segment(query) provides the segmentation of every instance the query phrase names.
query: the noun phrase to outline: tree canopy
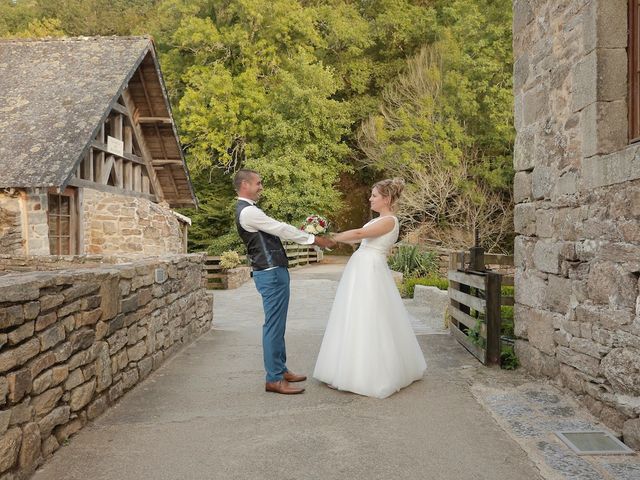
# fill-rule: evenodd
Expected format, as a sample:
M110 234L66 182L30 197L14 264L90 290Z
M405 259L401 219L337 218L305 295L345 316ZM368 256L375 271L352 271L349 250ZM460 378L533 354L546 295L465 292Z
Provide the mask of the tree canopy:
M364 185L383 175L402 174L408 182L408 192L418 192L432 168L460 179L449 200L476 203L497 198L509 210L513 137L511 82L511 0L224 0L0 0L0 37L35 37L39 36L153 34L201 208L187 213L195 219L190 235L193 248L207 248L215 238L214 251L234 243L232 208L234 195L230 177L239 166L260 170L266 185L262 207L281 220L294 222L311 213L329 215L341 229L362 220L354 185ZM409 223L416 229L430 217L429 208L418 206ZM410 83L422 78L438 91L429 93ZM358 212L348 221L349 211Z

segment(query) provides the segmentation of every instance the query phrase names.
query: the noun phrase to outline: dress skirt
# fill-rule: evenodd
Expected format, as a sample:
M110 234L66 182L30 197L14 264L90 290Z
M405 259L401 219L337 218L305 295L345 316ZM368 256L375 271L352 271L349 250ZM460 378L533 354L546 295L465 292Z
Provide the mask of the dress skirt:
M426 368L426 362L410 323L410 318L401 298L386 260L386 253L374 247L362 246L354 253L347 264L339 283L313 374L315 378L338 389L378 398L384 398L422 378Z

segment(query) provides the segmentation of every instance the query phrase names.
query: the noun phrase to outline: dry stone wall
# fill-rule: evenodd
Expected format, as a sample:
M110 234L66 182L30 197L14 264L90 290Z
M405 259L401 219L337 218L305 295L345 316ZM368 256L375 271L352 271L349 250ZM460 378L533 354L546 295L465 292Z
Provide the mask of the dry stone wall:
M212 320L212 297L204 288L204 255L180 255L154 259L145 259L93 268L0 275L0 478L25 479L69 437L103 412L177 350L210 328Z
M514 79L516 139L514 163L515 226L516 302L515 310L516 350L522 364L531 372L554 379L573 392L630 445L640 449L640 187L640 148L628 144L626 92L627 86L626 42L627 0L514 0Z
M67 255L57 256L53 255L39 256L0 255L0 275L12 273L24 272L43 271L60 270L72 268L77 269L94 268L107 265L127 263L143 261L153 261L158 257L152 256L132 255Z

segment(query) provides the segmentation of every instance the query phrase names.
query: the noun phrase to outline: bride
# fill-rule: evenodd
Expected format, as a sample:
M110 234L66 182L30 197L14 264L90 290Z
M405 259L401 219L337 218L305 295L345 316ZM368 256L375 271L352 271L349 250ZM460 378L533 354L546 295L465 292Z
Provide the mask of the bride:
M397 240L399 229L398 219L393 215L393 208L404 187L403 179L394 178L381 181L374 185L369 199L372 210L381 214L360 228L339 233L332 238L337 242L348 243L362 242L359 249L352 255L340 280L314 371L313 376L333 388L384 399L422 377L426 367L425 359L411 327L409 317L398 291L386 260L387 253Z

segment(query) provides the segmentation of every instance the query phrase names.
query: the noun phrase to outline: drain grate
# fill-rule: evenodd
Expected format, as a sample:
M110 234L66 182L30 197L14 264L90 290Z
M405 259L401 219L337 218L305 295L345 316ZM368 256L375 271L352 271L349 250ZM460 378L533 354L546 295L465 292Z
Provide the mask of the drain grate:
M556 434L562 441L578 455L601 455L624 454L634 454L635 452L616 438L610 432L604 431L557 431Z

